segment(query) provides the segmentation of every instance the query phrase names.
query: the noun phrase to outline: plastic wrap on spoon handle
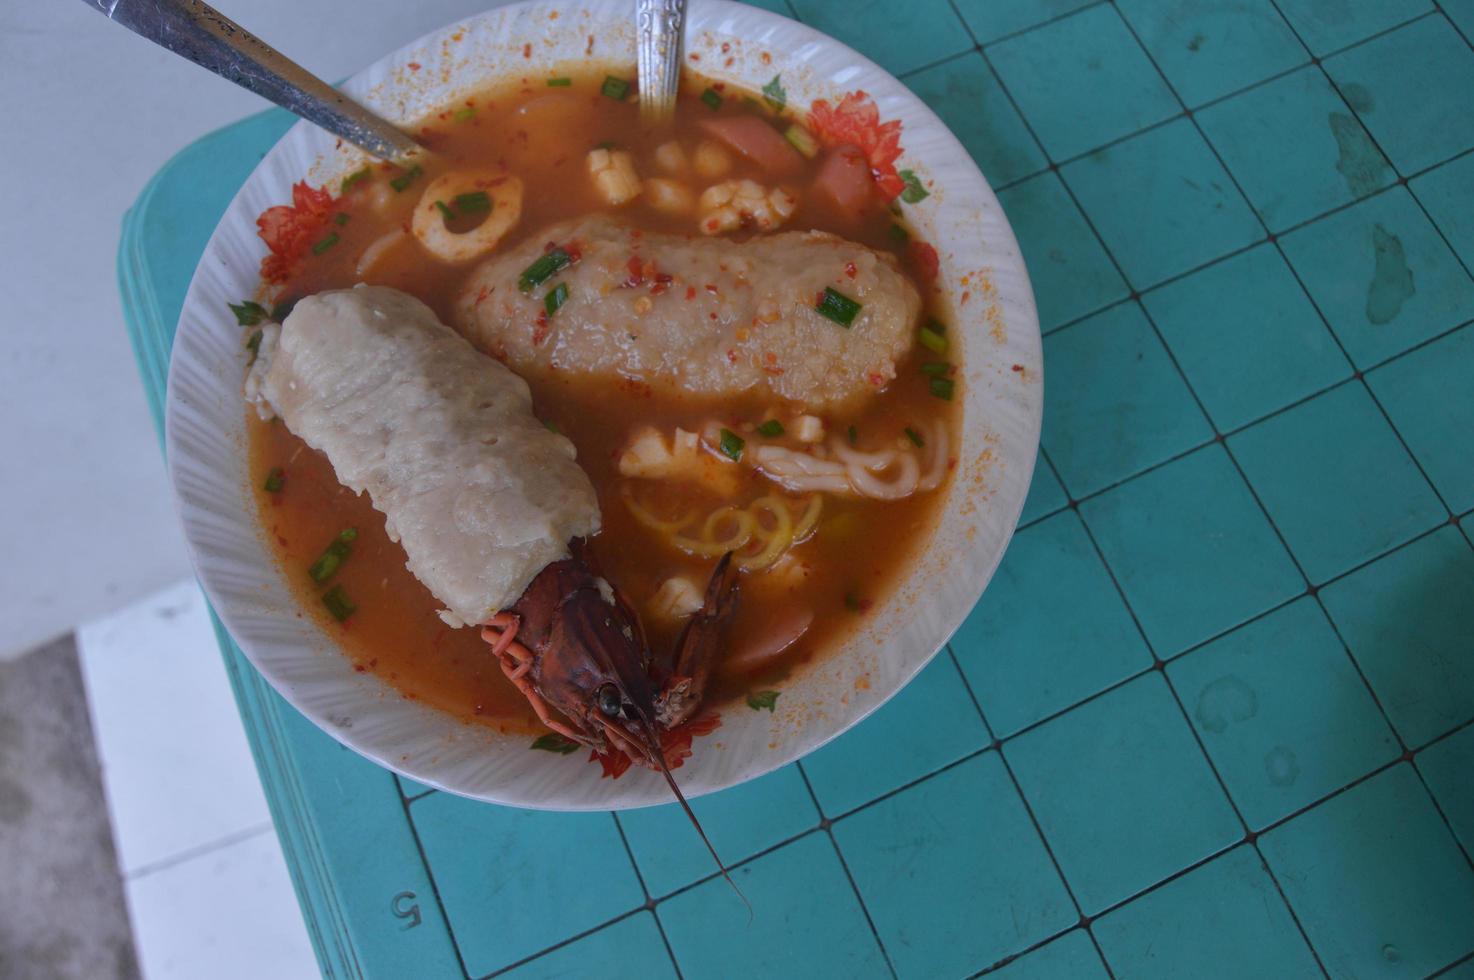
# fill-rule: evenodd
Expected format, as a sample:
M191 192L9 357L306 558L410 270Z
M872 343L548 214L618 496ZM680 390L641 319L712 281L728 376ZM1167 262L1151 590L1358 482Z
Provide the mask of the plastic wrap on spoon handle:
M425 154L426 150L402 131L328 85L213 8L198 0L83 0L120 25L319 126L382 159L400 161Z

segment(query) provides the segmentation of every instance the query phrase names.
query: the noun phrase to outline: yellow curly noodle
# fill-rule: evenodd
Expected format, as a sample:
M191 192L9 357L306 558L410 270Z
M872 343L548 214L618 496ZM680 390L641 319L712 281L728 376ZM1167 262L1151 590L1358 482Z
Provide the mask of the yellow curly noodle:
M654 531L670 546L699 557L716 558L729 551L734 552L739 567L746 571L762 571L772 566L791 548L807 540L815 531L822 508L822 495L814 494L797 502L772 494L758 498L743 507L724 505L711 512L697 524L693 524L689 510L672 519L664 519L653 513L637 499L630 484L622 486L622 497L631 514L642 524ZM793 508L795 502L800 508L796 517Z

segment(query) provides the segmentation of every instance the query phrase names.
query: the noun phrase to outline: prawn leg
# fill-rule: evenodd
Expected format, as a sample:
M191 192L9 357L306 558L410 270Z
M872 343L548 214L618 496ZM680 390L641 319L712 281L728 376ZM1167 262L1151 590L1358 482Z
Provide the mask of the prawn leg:
M718 637L735 611L738 597L738 570L729 551L718 562L708 583L702 607L690 617L675 645L669 678L657 699L657 720L661 728L669 730L689 719L700 706L718 647Z

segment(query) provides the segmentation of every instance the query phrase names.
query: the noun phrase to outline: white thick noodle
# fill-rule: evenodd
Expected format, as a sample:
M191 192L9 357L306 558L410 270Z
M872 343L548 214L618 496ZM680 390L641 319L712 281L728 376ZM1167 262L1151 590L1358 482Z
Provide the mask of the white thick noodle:
M945 478L950 462L950 430L945 421L938 419L924 430L924 445L919 451L903 446L869 452L853 448L841 437L835 436L827 445L817 445L806 451L771 445L761 445L749 450L749 459L770 479L796 494L821 492L893 500L936 489ZM703 434L708 441L716 439L720 431L720 423L710 423Z
M893 451L893 464L897 472L890 480L872 472L870 467L858 464L847 467L850 484L859 495L876 499L893 500L905 498L917 491L920 468L915 453L898 449Z
M950 456L950 431L945 421L938 419L934 423L927 445L930 450L930 456L927 467L918 484L918 490L929 491L940 485L947 472Z
M356 274L360 281L367 281L366 276L383 257L386 253L402 240L408 240L409 236L402 228L396 228L376 239L365 248L357 263Z
M853 493L845 465L837 461L819 459L809 453L776 446L760 446L751 451L753 460L767 476L792 491L800 493L824 492L842 494Z
M879 473L894 464L898 450L894 448L872 452L860 451L848 445L846 440L837 437L831 440L831 446L835 456L845 463L852 471L857 468L863 468Z

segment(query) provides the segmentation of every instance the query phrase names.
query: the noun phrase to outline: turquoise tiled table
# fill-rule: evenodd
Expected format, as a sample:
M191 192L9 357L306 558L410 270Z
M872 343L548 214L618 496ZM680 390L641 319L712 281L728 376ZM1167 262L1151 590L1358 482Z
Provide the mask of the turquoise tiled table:
M345 977L971 977L1468 977L1474 974L1474 285L1474 0L926 0L900 7L877 0L770 0L879 58L939 110L992 179L1022 241L1039 298L1049 380L1041 461L1019 533L990 589L945 653L875 718L799 764L694 805L755 909L750 922L672 807L620 814L545 815L471 803L404 782L337 747L272 694L222 633L221 642L324 973ZM289 120L270 112L204 138L159 173L127 218L119 267L140 368L158 413L172 328L194 263L225 201Z

